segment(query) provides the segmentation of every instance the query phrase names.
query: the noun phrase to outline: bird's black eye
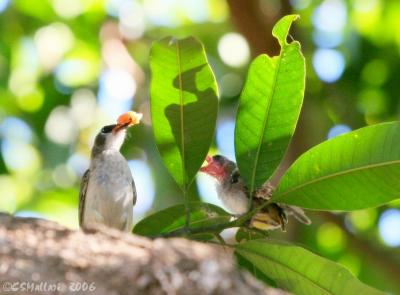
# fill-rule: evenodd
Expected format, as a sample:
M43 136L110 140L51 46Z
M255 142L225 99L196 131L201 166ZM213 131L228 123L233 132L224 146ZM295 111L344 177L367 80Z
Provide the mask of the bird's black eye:
M240 175L239 171L240 170L236 169L232 172L230 180L231 183L237 183L239 181Z
M117 124L112 124L114 125L109 125L105 126L101 129L101 133L109 133L113 130L116 125Z

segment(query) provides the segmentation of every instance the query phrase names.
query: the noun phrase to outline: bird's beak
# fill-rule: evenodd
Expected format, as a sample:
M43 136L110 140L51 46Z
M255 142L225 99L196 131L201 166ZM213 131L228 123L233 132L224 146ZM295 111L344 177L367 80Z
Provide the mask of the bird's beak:
M212 166L213 158L211 156L207 155L205 161L206 159L207 165L200 168L200 171L206 173L207 173L211 166Z
M123 114L119 117L116 125L112 131L115 133L122 129L128 128L135 125L139 124L143 116L141 113L137 113L133 111L130 111Z
M212 157L208 155L206 158L207 165L200 168L200 172L202 172L214 177L218 179L221 179L225 173L224 169L218 162L214 161L213 157Z
M116 125L112 130L113 133L117 133L119 131L128 127L128 124L116 124Z

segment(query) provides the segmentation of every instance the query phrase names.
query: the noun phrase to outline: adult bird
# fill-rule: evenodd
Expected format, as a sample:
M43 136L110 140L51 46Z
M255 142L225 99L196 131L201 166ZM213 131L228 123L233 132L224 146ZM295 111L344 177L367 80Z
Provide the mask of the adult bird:
M225 157L220 155L215 155L206 157L207 165L200 168L200 171L205 173L216 179L216 187L218 196L226 208L234 214L241 215L249 211L249 191L240 175L239 170L235 162L231 161ZM310 219L306 216L303 210L297 207L275 203L271 203L265 207L259 212L253 216L250 222L250 226L263 230L268 230L280 228L284 231L287 220L287 215L292 215L301 222L307 224L311 223ZM253 203L254 207L258 207L268 200L269 200L272 194L273 188L268 182L254 193Z
M80 191L79 214L79 224L82 229L88 229L100 224L123 231L131 231L133 220L133 207L136 202L136 190L133 178L127 162L120 152L120 149L124 142L128 128L139 123L142 115L134 112L127 112L119 117L117 124L104 126L96 136L91 153L91 159L89 168L84 174L81 184Z

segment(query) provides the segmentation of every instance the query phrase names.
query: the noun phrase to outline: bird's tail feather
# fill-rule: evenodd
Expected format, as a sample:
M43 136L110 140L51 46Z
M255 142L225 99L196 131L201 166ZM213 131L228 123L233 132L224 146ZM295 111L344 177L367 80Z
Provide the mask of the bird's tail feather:
M284 210L287 215L291 215L297 219L298 221L307 225L311 225L311 221L307 216L304 211L300 208L295 206L291 206L283 204L279 204L280 207Z

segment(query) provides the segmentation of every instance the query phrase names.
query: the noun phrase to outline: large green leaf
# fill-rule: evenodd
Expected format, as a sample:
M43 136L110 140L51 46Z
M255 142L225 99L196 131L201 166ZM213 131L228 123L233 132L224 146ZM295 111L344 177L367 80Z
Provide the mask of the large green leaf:
M254 277L261 281L262 281L271 287L277 287L276 283L262 272L252 263L246 259L242 256L236 251L236 259L237 263L241 269L244 269L251 273Z
M311 209L328 210L353 210L377 206L398 198L400 194L400 122L392 122L367 127L339 136L316 146L301 156L288 170L283 176L273 197L275 201Z
M288 244L284 242L271 240L254 240L236 245L236 253L245 258L250 264L243 265L253 272L255 268L269 278L275 281L278 286L296 294L300 294L309 295L316 294L320 295L325 294L350 295L358 294L369 295L383 295L384 293L366 285L361 282L351 274L348 270L336 263L319 256L301 247Z
M183 228L185 224L185 207L182 203L157 212L143 219L134 226L133 233L150 237L168 233ZM190 224L190 228L195 228L213 225L219 223L224 223L230 221L231 215L219 207L211 204L200 202L192 202L188 204L191 213Z
M152 74L151 89L151 111L153 128L157 145L165 164L176 181L185 192L203 162L213 138L218 107L217 86L213 73L207 61L204 49L201 43L192 37L181 40L168 37L153 44L150 57L150 62Z
M260 186L273 174L283 157L294 132L299 115L303 99L305 86L305 61L301 52L300 43L295 40L288 44L286 40L292 22L297 19L298 15L290 15L282 18L275 26L272 33L279 41L281 48L280 56L271 57L265 54L258 56L251 64L246 82L240 100L236 123L235 136L235 148L237 161L242 175L251 191Z

